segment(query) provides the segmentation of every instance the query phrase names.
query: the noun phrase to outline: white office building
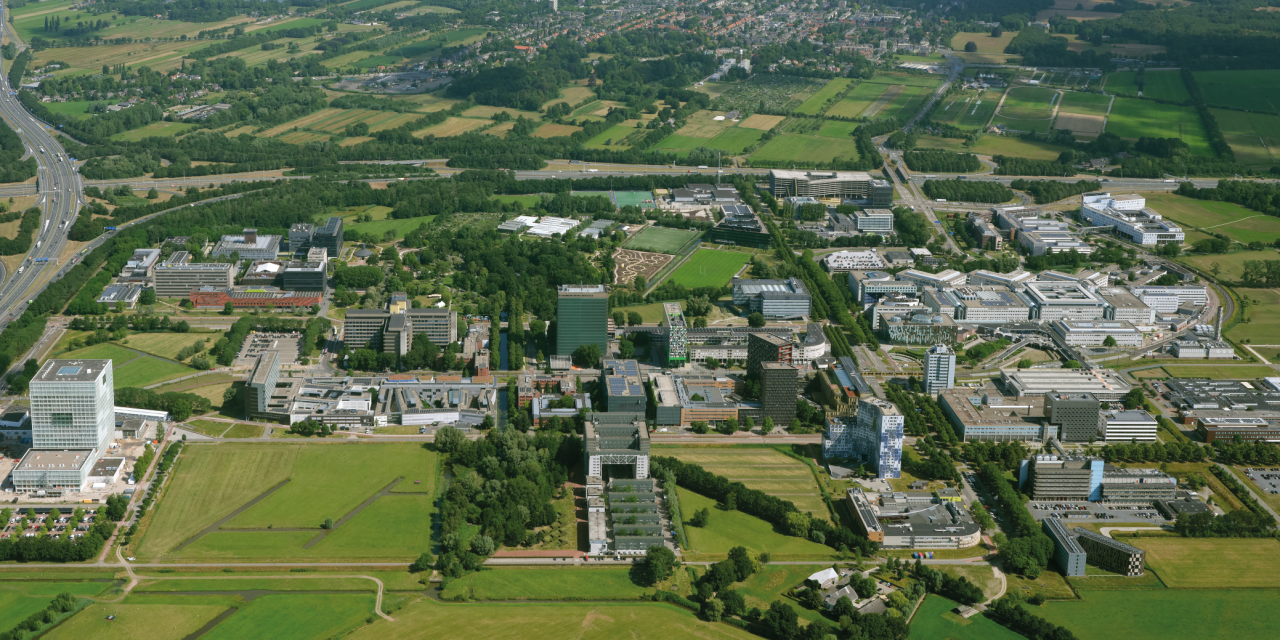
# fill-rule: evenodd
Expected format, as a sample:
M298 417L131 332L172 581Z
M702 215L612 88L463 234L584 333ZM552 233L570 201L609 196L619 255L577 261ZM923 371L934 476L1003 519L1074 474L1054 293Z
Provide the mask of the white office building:
M18 491L59 490L78 491L82 489L95 464L110 445L115 425L113 368L111 360L65 360L49 359L40 369L30 383L32 430L32 447L12 471L13 484Z
M1108 336L1116 340L1116 346L1127 347L1141 346L1143 342L1143 332L1126 320L1077 321L1063 319L1051 323L1052 330L1069 346L1102 346Z
M966 285L968 274L948 269L935 274L913 269L908 269L896 275L899 280L919 283L921 286L941 288L952 288Z
M933 397L945 390L954 387L956 356L955 352L944 344L938 344L925 351L924 370L924 382L926 394Z
M1113 198L1110 193L1089 193L1082 196L1082 215L1092 226L1113 226L1116 232L1136 243L1149 246L1167 244L1173 242L1182 243L1185 239L1185 235L1181 227L1162 218L1161 214L1145 206L1145 198L1136 194L1120 195Z
M1030 319L1045 322L1065 319L1080 320L1089 320L1102 319L1107 305L1098 295L1090 291L1079 282L1037 282L1028 283L1024 293L1031 302Z
M1037 279L1034 274L1021 270L1017 270L1006 274L993 272L985 270L976 270L969 273L967 284L976 286L987 285L999 285L1008 287L1011 291L1019 291L1027 282Z
M1157 438L1157 421L1151 414L1141 410L1102 411L1099 423L1100 435L1107 444L1138 442L1155 442Z
M1140 297L1144 303L1151 304L1144 299L1148 296L1167 295L1176 297L1178 305L1188 307L1205 306L1207 302L1207 288L1203 286L1134 286L1129 289L1134 295ZM1158 308L1157 311L1165 312Z
M876 470L878 478L900 478L905 419L901 412L893 403L873 397L867 397L859 400L856 427L853 433L854 447L855 453L868 462Z

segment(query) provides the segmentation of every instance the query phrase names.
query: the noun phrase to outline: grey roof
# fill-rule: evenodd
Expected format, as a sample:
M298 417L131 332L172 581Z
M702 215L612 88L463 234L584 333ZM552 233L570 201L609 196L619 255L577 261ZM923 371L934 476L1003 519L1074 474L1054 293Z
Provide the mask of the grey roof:
M39 370L32 381L45 382L86 382L96 380L101 373L106 367L111 366L111 360L92 359L88 360L77 359L71 360L49 359Z

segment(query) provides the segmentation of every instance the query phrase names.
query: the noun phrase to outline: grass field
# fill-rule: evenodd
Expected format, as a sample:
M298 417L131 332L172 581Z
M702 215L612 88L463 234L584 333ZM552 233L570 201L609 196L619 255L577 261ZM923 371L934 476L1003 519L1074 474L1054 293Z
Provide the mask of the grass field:
M254 438L261 437L264 431L264 427L258 425L246 424L236 424L224 433L221 437L228 438Z
M217 333L133 333L128 338L128 347L170 359L177 359L177 354L181 349L192 345L196 342L201 340L205 341L205 348L211 347L221 335Z
M108 359L112 360L113 369L117 369L126 363L139 357L140 354L113 343L107 342L64 353L61 357L65 359ZM120 386L117 382L116 386Z
M486 604L444 605L425 598L410 604L394 615L395 622L380 620L347 636L353 640L390 640L440 638L455 640L485 640L510 635L512 629L520 629L520 637L534 639L662 639L675 638L705 640L758 639L756 635L728 624L706 622L687 610L663 603L577 604Z
M822 89L815 93L801 105L795 109L795 112L808 115L817 115L821 113L826 106L827 101L831 99L846 88L850 84L851 80L847 78L835 78L827 83Z
M114 370L114 386L118 388L127 387L141 387L194 373L195 370L184 365L149 357L144 357Z
M414 137L424 137L428 135L439 137L448 137L458 135L492 123L491 120L472 118L462 118L450 116L444 122L413 132Z
M1021 56L1003 54L1004 50L1019 32L1005 31L1000 37L992 37L989 32L959 32L954 35L951 42L951 47L957 56L969 63L992 63L1001 64L1007 61L1015 61L1020 60ZM977 47L977 51L972 53L965 52L965 45L972 40Z
M180 640L195 632L227 609L222 605L182 605L94 604L77 614L42 637L50 640L92 638L103 640L132 640L136 638L146 638L150 640ZM108 621L107 616L116 616Z
M1145 74L1145 83L1141 90L1142 96L1150 99L1183 102L1190 100L1190 95L1182 79L1180 70L1148 70ZM1123 71L1110 74L1106 77L1105 90L1111 94L1136 97L1140 90L1136 82L1138 71ZM1221 72L1212 72L1216 75Z
M770 130L786 119L785 116L754 114L741 121L739 127L755 129L763 131Z
M1193 72L1207 104L1249 111L1257 111L1275 114L1280 112L1280 70L1248 70L1244 71L1211 71Z
M965 91L952 95L945 99L943 105L933 113L933 120L940 122L966 128L982 128L989 122L1000 97L1000 92L988 91Z
M376 591L375 583L367 579L355 577L328 577L320 578L294 577L261 577L249 575L242 577L231 576L225 573L220 576L211 575L208 579L200 579L198 573L195 577L185 574L182 580L170 579L142 580L132 593L167 593L187 591L227 591L231 592L251 590L284 591L288 592L307 591L335 591L372 592Z
M612 126L584 143L585 147L600 149L612 147L628 148L630 145L623 141L628 136L634 134L638 131L643 132L645 129L636 129L633 121L628 121ZM610 144L605 144L607 140Z
M800 167L817 163L827 163L837 159L855 160L860 157L853 138L842 139L819 136L805 136L789 134L776 135L750 156L755 159L796 162Z
M746 580L734 583L732 588L742 594L749 609L755 607L765 611L774 600L785 600L787 591L803 582L815 570L814 566L770 564L763 566ZM820 613L790 603L802 620L814 621L823 619Z
M1199 200L1168 193L1153 193L1147 195L1148 205L1167 217L1184 225L1224 234L1243 243L1259 241L1269 244L1280 238L1280 219L1228 202Z
M744 253L728 251L717 251L706 249L699 249L670 276L672 281L690 288L709 287L721 287L748 262L750 256Z
M1003 102L993 120L993 124L1002 124L1015 131L1034 131L1047 134L1053 113L1053 108L1059 93L1051 89L1035 87L1014 87L1007 92Z
M734 154L741 154L749 147L757 143L762 136L763 132L748 128L732 127L725 130L703 145L709 149L718 149Z
M722 511L717 508L714 500L681 488L678 492L682 510L688 519L698 509L706 508L711 511L710 521L706 527L685 526L690 545L689 553L705 557L724 557L732 547L742 546L755 553L767 551L778 561L786 558L809 559L825 559L833 556L833 549L804 539L777 533L769 523L739 511Z
M485 569L451 581L441 595L447 600L459 595L470 599L485 600L513 600L517 599L540 600L589 599L612 600L638 599L650 591L632 581L630 567L566 568L510 567L512 568Z
M65 102L54 102L46 103L45 107L55 114L81 119L92 117L90 110L93 106L100 104L107 104L107 101L69 101Z
M388 218L388 214L394 209L390 207L375 205L365 205L344 210L326 213L316 216L316 223L323 224L332 214L344 218L344 229L349 229L355 232L368 233L380 237L388 231L395 231L398 238L402 238L407 233L415 230L422 224L429 224L436 216L427 216L414 218L396 219ZM372 218L371 222L353 223L355 216L362 213L368 213Z
M1208 156L1212 154L1199 117L1194 108L1157 103L1131 98L1116 98L1105 131L1124 138L1137 139L1143 137L1178 137L1188 144L1193 154Z
M1280 289L1240 289L1241 293L1258 302L1251 304L1246 313L1247 322L1241 322L1227 331L1228 337L1237 340L1246 340L1260 344L1278 344L1277 338L1280 334ZM1280 357L1270 360L1275 363Z
M920 606L912 620L908 640L1019 640L1022 636L986 618L982 613L967 619L953 612L958 603L936 595L929 595Z
M1165 369L1172 377L1183 378L1232 379L1249 380L1257 379L1275 375L1275 370L1270 367L1259 365L1207 365L1203 366L1185 365L1165 365Z
M1211 109L1228 143L1234 151L1238 161L1245 164L1262 165L1275 164L1280 157L1280 116L1251 112L1244 112L1233 110Z
M212 421L208 420L191 420L184 423L182 428L191 431L196 432L211 437L220 437L221 434L233 426L233 423Z
M857 127L859 123L829 120L825 120L817 132L817 136L841 139L848 139Z
M1164 590L1101 591L1083 590L1078 601L1052 601L1039 607L1028 606L1029 611L1071 631L1081 640L1101 640L1113 638L1132 640L1166 640L1170 638L1195 638L1205 640L1232 640L1270 637L1280 620L1280 592L1256 590Z
M965 147L961 138L943 138L931 136L920 136L917 146L923 148L940 148L958 152L994 155L1005 155L1043 160L1055 160L1067 148L1039 141L1030 141L1011 136L987 136L980 138L975 144Z
M670 254L674 253L700 234L698 231L662 228L649 226L628 240L624 246L629 249Z
M1076 92L1065 92L1061 100L1060 111L1088 115L1105 116L1112 100L1111 96L1090 93Z
M1212 266L1216 263L1220 268L1220 278L1227 280L1240 280L1243 272L1243 263L1248 260L1271 260L1280 259L1280 254L1270 248L1256 251L1239 251L1227 254L1195 255L1188 255L1180 256L1177 260L1211 273Z
M1134 538L1129 542L1147 551L1146 561L1149 566L1156 570L1169 588L1228 589L1275 588L1275 576L1280 573L1280 542L1272 538L1240 539Z
M809 467L805 464L773 448L753 447L699 447L688 446L675 449L664 449L656 450L662 455L669 455L685 462L698 464L710 472L744 484L748 488L762 491L791 502L801 511L810 513L815 517L829 519L829 511L822 499L820 491Z
M274 594L257 598L200 638L208 640L235 639L249 637L270 637L274 640L308 639L322 637L339 637L363 625L373 610L375 599L373 595L342 594Z
M30 615L47 607L58 593L66 591L78 596L97 596L111 585L107 583L85 582L6 581L0 583L0 628L11 629ZM52 573L39 576L57 579L59 574ZM0 574L1 578L7 574Z

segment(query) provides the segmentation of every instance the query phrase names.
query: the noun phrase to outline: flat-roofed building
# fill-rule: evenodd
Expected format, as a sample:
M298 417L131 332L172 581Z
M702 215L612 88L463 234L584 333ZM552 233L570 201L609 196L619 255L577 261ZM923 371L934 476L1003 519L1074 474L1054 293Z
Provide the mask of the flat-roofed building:
M761 419L770 418L776 427L788 426L796 415L797 393L799 389L798 368L786 363L773 361L760 363L761 405Z
M249 265L244 274L240 279L239 284L243 286L264 287L270 286L279 287L282 283L281 276L286 263L278 260L255 260Z
M29 383L32 445L10 474L16 491L81 491L88 479L90 471L109 447L115 428L113 365L111 360L71 360L49 359L43 364Z
M1196 430L1208 444L1220 439L1230 441L1239 436L1244 442L1275 442L1280 441L1280 420L1269 420L1259 417L1202 416L1195 418Z
M848 489L846 496L848 509L852 516L855 530L887 548L904 549L963 549L977 545L981 538L981 528L962 505L955 501L935 499L930 493L922 493L918 496L900 493L890 495L880 494L881 505L876 505L872 499L860 489Z
M237 267L231 263L190 263L191 254L185 251L175 251L165 263L156 266L153 274L155 290L158 297L169 298L187 298L193 291L208 287L223 289L233 288Z
M1175 357L1182 359L1234 359L1235 355L1234 347L1230 343L1221 341L1175 340L1173 344Z
M279 252L281 240L281 235L259 235L256 229L250 229L246 228L241 235L224 235L211 252L211 256L228 257L238 254L239 259L258 260L267 260L276 258Z
M807 323L804 338L793 350L793 363L801 363L806 365L823 356L830 353L830 344L820 323Z
M830 459L845 458L852 458L857 455L857 451L854 433L856 429L856 419L847 417L829 416L826 420L826 428L824 432L822 441L824 458Z
M954 428L961 441L1019 441L1023 442L1040 441L1044 440L1044 397L1029 397L1007 398L993 394L977 394L972 390L964 388L952 388L942 392L938 399L940 408Z
M1131 577L1139 577L1145 573L1145 551L1082 527L1075 527L1072 532L1080 546L1085 549L1090 563L1109 571Z
M268 350L261 353L246 383L245 394L245 414L251 419L268 411L268 406L279 379L280 367L279 355L277 351Z
M770 191L775 198L791 196L836 197L865 201L876 207L888 207L892 205L893 195L893 186L886 180L873 179L867 172L809 171L771 170L769 176Z
M1111 320L1125 321L1138 325L1147 326L1155 323L1155 311L1136 296L1122 288L1116 287L1110 287L1098 290L1099 297L1107 304L1104 310L1104 319Z
M153 275L155 266L159 263L161 253L160 249L141 248L136 249L121 272L119 283L133 283L150 285Z
M1138 244L1150 246L1167 244L1173 242L1182 243L1185 239L1185 234L1180 226L1164 219L1158 212L1145 206L1145 198L1134 194L1123 195L1112 197L1110 193L1095 192L1083 194L1081 214L1092 226L1112 226L1117 234L1121 235Z
M638 362L634 360L622 360L606 359L601 362L601 371L599 384L602 394L604 411L611 413L644 413L647 403L647 399L640 376Z
M1028 271L1016 270L1010 273L1000 273L984 270L976 270L969 273L967 283L972 286L1004 286L1015 292L1024 287L1026 283L1034 280L1036 276Z
M760 332L749 334L747 349L747 368L749 373L758 374L763 363L768 362L775 362L789 365L793 364L794 352L794 344L788 339L769 333Z
M972 220L973 228L977 240L982 248L989 250L999 251L1003 250L1004 238L995 228L990 222L979 218Z
M768 249L772 243L772 236L756 214L747 205L725 205L721 207L723 218L707 233L707 240L711 242L764 249Z
M1101 459L1085 457L1062 457L1051 455L1035 455L1028 462L1028 485L1031 498L1038 500L1046 500L1097 501L1102 499L1101 488L1106 463Z
M234 308L267 309L302 308L318 305L323 298L319 292L292 292L264 286L265 287L240 287L225 289L206 287L191 292L188 296L196 309L223 309L228 302Z
M584 414L584 472L590 476L604 477L609 470L609 477L624 477L628 475L635 479L649 478L650 441L644 413L603 413L593 412Z
M857 231L864 233L870 233L884 235L889 235L893 233L893 213L891 209L867 209L854 213Z
M1093 393L1070 393L1061 392L1045 394L1045 411L1049 424L1060 427L1059 439L1064 442L1092 442L1099 437L1101 417L1099 399Z
M1065 319L1080 320L1097 320L1103 318L1106 304L1103 300L1078 282L1047 282L1037 281L1026 284L1025 294L1030 303L1030 319L1045 322Z
M1042 528L1045 534L1053 541L1055 549L1054 559L1063 575L1070 576L1085 576L1087 554L1060 519L1050 517L1042 520Z
M1021 370L1005 369L1001 371L1001 383L1017 396L1042 396L1052 393L1081 394L1088 393L1103 401L1118 401L1131 390L1132 386L1123 380L1113 369L1025 369Z
M287 250L296 254L304 252L310 248L312 237L314 235L315 225L310 223L294 223L290 228L287 237Z
M853 522L856 530L861 534L867 537L870 541L883 544L885 539L884 530L879 521L878 514L868 497L859 486L847 489L846 496L848 511L854 515Z
M1175 296L1178 306L1189 307L1206 306L1208 299L1208 291L1206 286L1194 285L1166 286L1145 285L1129 287L1131 292L1147 303L1147 296Z
M313 291L323 293L327 292L327 265L325 261L315 261L309 260L293 260L286 263L283 270L281 280L281 287L286 290L293 291Z
M1006 286L978 286L968 285L952 291L942 292L950 295L954 300L954 319L970 324L1002 324L1024 322L1030 317L1030 303L1024 295L1011 291Z
M913 295L919 292L921 285L916 281L898 280L896 276L887 272L871 271L854 271L850 273L849 284L850 291L854 293L858 301L867 304L882 295L889 294Z
M310 247L321 247L327 249L329 256L337 258L341 256L344 241L343 218L336 216L330 216L324 225L314 229L311 240Z
M581 346L595 343L603 356L608 353L608 287L604 285L561 285L557 292L557 323L555 355L570 356Z
M1116 504L1132 504L1153 505L1156 501L1176 499L1177 491L1177 479L1156 469L1120 469L1107 464L1101 482L1101 497L1104 502Z
M963 286L967 281L967 274L950 269L944 270L936 274L926 272L913 269L909 269L896 274L899 280L918 282L923 287L952 288Z
M1102 439L1109 444L1114 443L1126 443L1134 441L1143 442L1156 442L1158 426L1156 419L1150 414L1143 410L1102 411L1099 418L1099 428Z
M687 327L683 313L679 303L663 303L663 309L664 313L662 323L666 328L666 365L670 367L678 367L684 365L689 359Z
M1143 332L1126 321L1110 321L1104 320L1088 321L1068 320L1064 319L1050 323L1050 328L1068 346L1102 346L1108 337L1114 339L1117 346L1126 347L1139 346L1143 345Z
M944 344L936 344L926 350L923 365L923 380L926 394L935 398L940 392L954 387L956 359L955 351Z
M751 312L758 312L770 319L788 319L799 318L809 315L811 308L811 296L801 280L793 277L784 280L778 279L736 279L732 280L733 303L738 306L746 307Z

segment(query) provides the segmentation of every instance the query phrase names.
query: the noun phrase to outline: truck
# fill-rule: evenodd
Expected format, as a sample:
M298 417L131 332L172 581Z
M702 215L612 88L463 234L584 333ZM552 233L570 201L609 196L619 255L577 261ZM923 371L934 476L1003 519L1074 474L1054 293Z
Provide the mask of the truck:
M109 227L104 227L104 231L111 231L113 232L117 230L117 227L111 226L107 226Z
M44 232L47 232L51 221L50 220L46 220L44 226Z

